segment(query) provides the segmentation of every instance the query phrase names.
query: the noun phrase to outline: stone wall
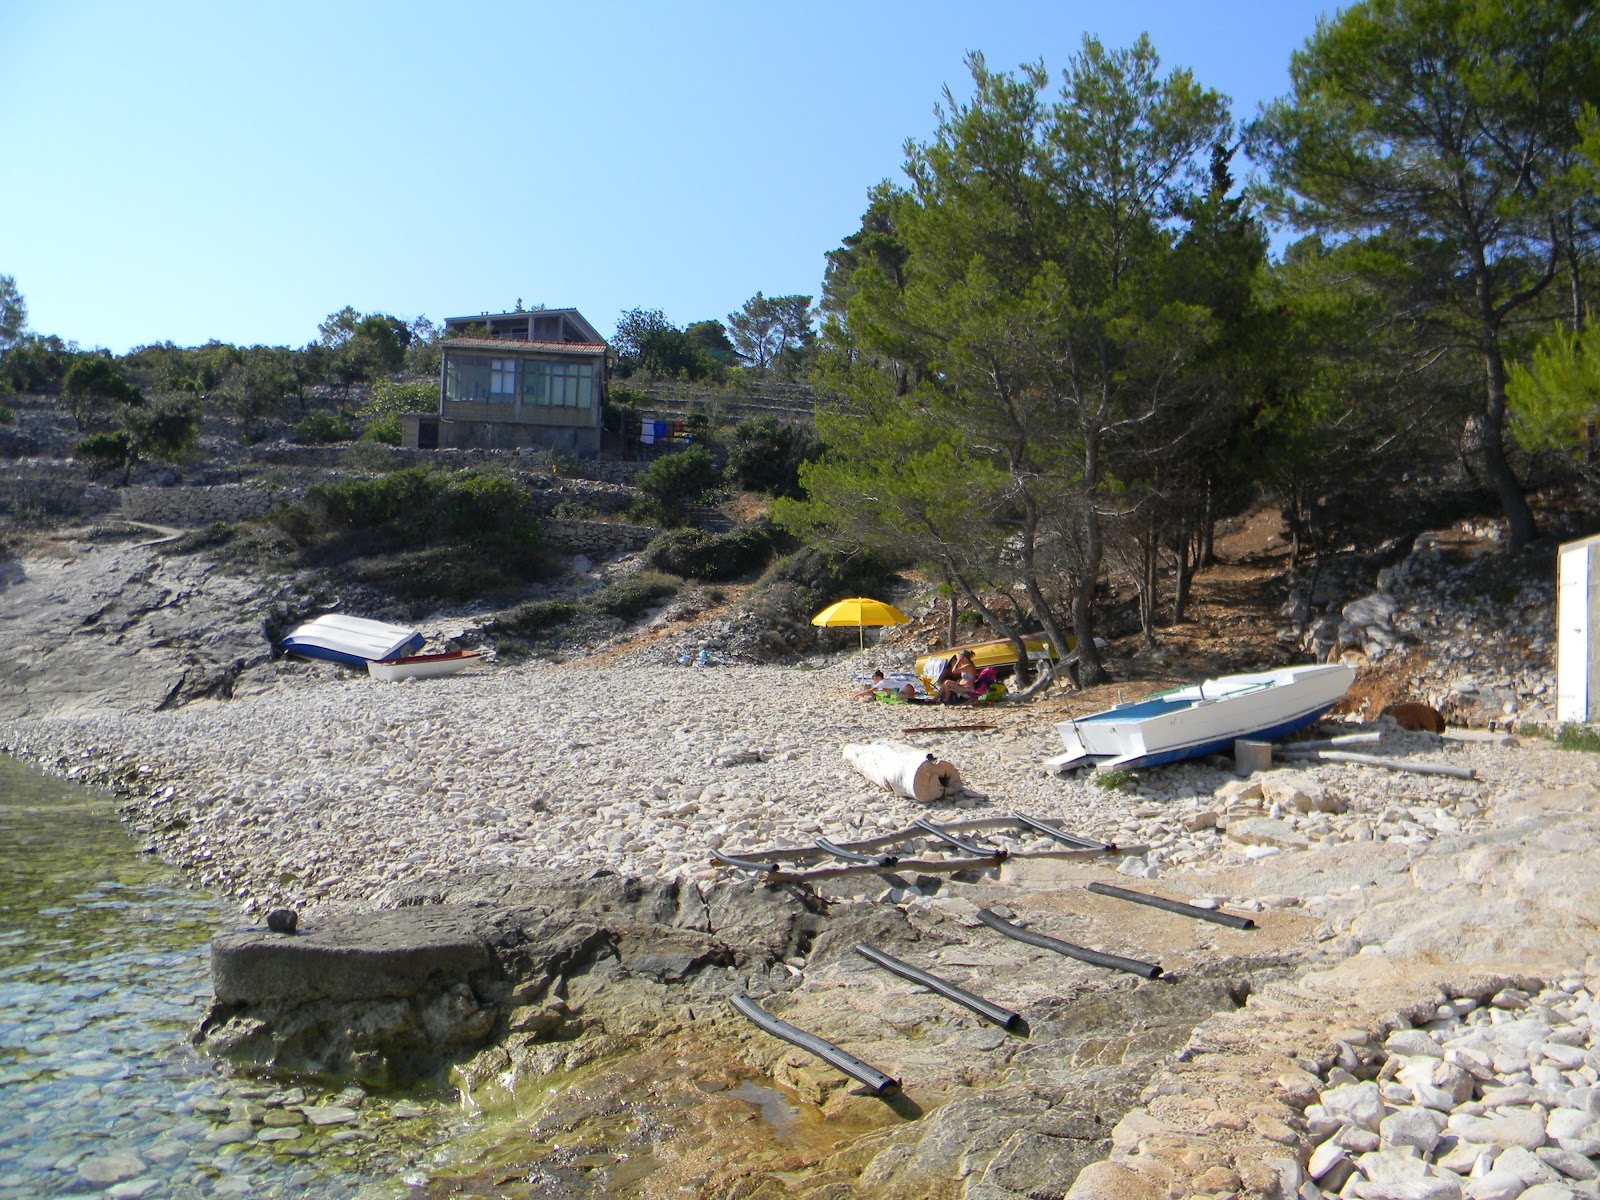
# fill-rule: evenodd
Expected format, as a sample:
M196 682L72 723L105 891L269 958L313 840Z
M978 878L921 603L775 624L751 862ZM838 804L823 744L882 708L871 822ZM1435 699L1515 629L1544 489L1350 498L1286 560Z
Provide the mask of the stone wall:
M540 523L548 545L556 551L571 554L601 555L641 550L659 532L656 528L604 522L547 519Z
M266 487L241 484L193 487L130 487L121 492L121 511L123 518L155 524L182 527L200 527L215 521L236 521L261 516L275 507L297 500L304 490L296 487Z
M21 516L35 513L56 516L83 516L98 515L116 511L119 498L115 490L73 478L40 476L24 476L11 478L0 478L0 514Z

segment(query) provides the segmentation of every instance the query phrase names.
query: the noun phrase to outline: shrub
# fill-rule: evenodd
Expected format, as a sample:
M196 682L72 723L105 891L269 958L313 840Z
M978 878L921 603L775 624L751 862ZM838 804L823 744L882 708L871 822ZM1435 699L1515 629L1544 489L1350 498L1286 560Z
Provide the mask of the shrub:
M1592 726L1570 723L1562 725L1557 732L1555 742L1558 749L1600 753L1600 730Z
M732 430L725 474L729 480L745 490L758 491L775 496L797 497L801 495L798 474L801 463L820 457L823 447L814 432L800 425L765 416L758 419L741 421Z
M77 443L76 452L85 457L94 460L97 466L112 469L126 465L132 452L132 437L124 430L93 434Z
M626 620L635 619L657 600L676 594L681 586L681 580L654 571L641 571L616 581L584 600L584 606L594 611Z
M348 424L335 414L326 410L320 410L309 414L297 424L291 435L291 441L300 444L324 444L351 439L351 430Z
M401 445L402 431L399 416L392 414L386 414L369 421L361 432L360 440L368 442L376 442L392 446Z
M669 517L679 516L685 505L718 483L719 475L714 456L704 446L693 446L664 456L651 463L638 477L636 486Z
M645 560L649 565L678 576L709 582L730 581L759 571L770 561L773 551L772 531L764 525L749 525L724 534L708 534L694 529L664 533L655 538L646 549Z
M15 411L9 407L4 405L0 405L0 424L9 424L14 422L15 418Z
M405 541L427 543L439 541L464 542L486 552L535 554L543 547L536 519L530 514L528 494L507 476L474 470L453 473L429 467L413 467L375 479L313 485L306 493L306 505L328 529L388 532Z
M764 591L781 583L794 587L802 598L802 603L814 609L841 597L879 595L900 582L898 577L880 560L866 553L842 558L811 547L807 547L774 562L758 582L757 591Z
M495 623L495 633L526 637L535 635L566 623L577 615L578 609L572 602L551 600L525 603Z

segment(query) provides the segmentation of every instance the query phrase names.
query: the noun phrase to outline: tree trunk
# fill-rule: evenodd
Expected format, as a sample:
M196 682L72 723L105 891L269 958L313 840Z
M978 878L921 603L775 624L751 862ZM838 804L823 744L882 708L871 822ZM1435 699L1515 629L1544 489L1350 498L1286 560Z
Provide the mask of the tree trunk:
M933 754L897 741L868 744L848 744L843 747L843 757L856 770L870 780L900 795L925 804L954 795L962 790L962 781L958 770L948 762L937 760Z
M946 645L948 646L956 644L958 633L958 597L952 586L950 598L946 635Z
M1522 487L1506 457L1504 443L1504 428L1506 405L1504 361L1497 343L1491 342L1484 349L1487 398L1484 424L1482 453L1485 472L1499 498L1508 523L1511 550L1526 547L1537 535L1537 527Z
M1078 681L1081 687L1109 682L1110 677L1100 660L1095 642L1095 597L1103 551L1103 539L1096 494L1099 468L1097 438L1091 432L1085 439L1086 468L1084 490L1086 500L1084 519L1085 549L1084 563L1073 591L1072 610L1074 631L1077 641Z

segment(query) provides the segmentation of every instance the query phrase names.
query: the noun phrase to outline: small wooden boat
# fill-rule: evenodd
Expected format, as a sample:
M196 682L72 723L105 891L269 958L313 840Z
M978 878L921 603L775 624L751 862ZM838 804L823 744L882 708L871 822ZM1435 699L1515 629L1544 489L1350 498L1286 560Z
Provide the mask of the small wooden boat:
M1310 664L1222 677L1158 693L1133 702L1058 723L1057 730L1068 752L1045 763L1058 772L1089 764L1104 769L1129 769L1170 763L1214 753L1230 752L1236 739L1273 740L1310 726L1344 696L1354 679L1356 669L1344 664Z
M366 662L367 670L372 677L388 681L397 681L410 678L424 678L446 676L462 670L481 660L483 656L481 651L474 650L415 656L406 656Z

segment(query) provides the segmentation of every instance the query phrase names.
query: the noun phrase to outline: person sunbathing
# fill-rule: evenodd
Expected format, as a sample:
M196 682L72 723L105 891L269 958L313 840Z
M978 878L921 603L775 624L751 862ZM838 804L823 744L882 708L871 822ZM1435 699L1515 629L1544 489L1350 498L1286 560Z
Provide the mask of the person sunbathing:
M884 674L880 669L872 672L871 683L851 695L852 700L873 696L879 693L885 696L898 696L902 699L909 700L917 694L915 685L908 683L898 688L886 682Z

